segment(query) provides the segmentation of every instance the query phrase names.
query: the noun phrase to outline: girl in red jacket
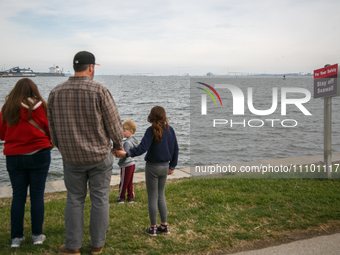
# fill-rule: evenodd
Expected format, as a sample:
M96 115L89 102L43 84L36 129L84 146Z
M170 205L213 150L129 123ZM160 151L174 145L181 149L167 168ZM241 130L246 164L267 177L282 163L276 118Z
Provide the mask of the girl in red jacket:
M5 141L3 153L6 155L6 167L12 184L13 196L11 208L11 233L12 243L11 247L19 247L25 239L24 236L23 224L28 185L30 188L31 212L32 240L33 244L42 244L46 237L42 232L42 227L44 219L44 196L45 184L51 160L50 149L51 145L47 115L47 104L42 98L35 83L27 77L18 81L13 89L7 96L1 110L0 117L0 139Z

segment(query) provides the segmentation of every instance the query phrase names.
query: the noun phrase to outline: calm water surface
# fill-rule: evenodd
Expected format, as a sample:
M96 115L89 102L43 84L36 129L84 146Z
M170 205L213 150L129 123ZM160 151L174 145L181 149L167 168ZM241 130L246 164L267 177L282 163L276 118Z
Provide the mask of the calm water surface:
M126 119L131 119L136 122L137 126L135 137L140 141L143 136L145 131L150 125L147 121L147 117L152 107L159 104L165 108L171 126L175 129L180 149L178 168L189 167L189 78L181 77L135 77L95 76L94 80L102 83L109 89L117 105L122 121ZM67 77L34 77L32 79L37 85L44 99L47 100L50 92L55 86L68 79ZM52 160L47 181L51 181L63 179L62 159L58 149L52 149ZM3 105L5 97L20 78L0 78L0 88L1 92L0 99L0 105ZM0 186L6 186L10 185L8 174L6 168L5 156L1 153L0 156ZM137 172L144 171L144 155L135 158ZM115 159L113 171L113 174L119 174L120 169L117 163L119 159ZM0 150L3 151L3 141L1 141Z
M150 125L147 121L147 117L151 108L156 105L161 105L166 109L168 118L176 133L180 150L178 168L183 168L195 164L203 164L233 162L246 162L267 159L317 155L323 154L323 101L311 99L306 106L313 116L305 118L301 117L301 112L296 108L296 117L299 121L299 126L293 129L264 127L260 129L241 128L218 130L216 137L228 136L228 146L221 148L215 146L216 142L212 139L202 146L199 142L195 145L196 140L192 138L191 147L191 153L204 151L204 156L190 163L189 149L190 141L190 78L186 77L129 77L107 76L95 76L94 80L100 82L109 88L118 108L122 120L131 119L137 123L137 129L135 137L140 141L145 131ZM270 105L260 96L271 92L271 87L303 87L312 92L313 77L289 77L284 81L278 77L240 77L231 79L228 83L237 85L245 92L249 86L254 88L254 104L259 109L268 109ZM332 137L333 141L332 145L333 153L340 153L340 131L339 127L340 117L340 98L333 98ZM38 86L43 97L47 100L49 93L55 86L68 79L67 77L36 77L32 79ZM59 151L55 148L52 152L52 161L47 181L59 180L63 179L62 159ZM0 106L3 105L5 97L20 78L0 78ZM0 152L0 186L8 186L10 183L6 169L5 156ZM144 171L144 155L135 158L137 171ZM119 160L115 158L113 174L118 174L120 170L117 164ZM221 149L225 153L225 158L213 158ZM210 136L202 130L194 138ZM231 98L226 97L222 99L225 104L232 102ZM271 118L283 118L274 114ZM0 149L3 150L3 142L1 142ZM197 88L194 93L201 93ZM293 115L288 118L295 118Z

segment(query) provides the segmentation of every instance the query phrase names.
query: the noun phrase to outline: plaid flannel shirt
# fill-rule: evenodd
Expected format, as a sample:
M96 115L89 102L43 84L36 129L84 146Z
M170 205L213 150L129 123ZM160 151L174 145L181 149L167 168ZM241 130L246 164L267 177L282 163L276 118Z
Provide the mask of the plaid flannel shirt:
M48 116L51 139L62 155L63 159L72 164L79 165L85 165L97 163L105 159L111 152L111 139L113 143L113 148L122 149L123 130L118 110L109 90L101 84L92 80L93 78L86 76L80 77L69 77L69 80L55 87L50 93L48 100Z

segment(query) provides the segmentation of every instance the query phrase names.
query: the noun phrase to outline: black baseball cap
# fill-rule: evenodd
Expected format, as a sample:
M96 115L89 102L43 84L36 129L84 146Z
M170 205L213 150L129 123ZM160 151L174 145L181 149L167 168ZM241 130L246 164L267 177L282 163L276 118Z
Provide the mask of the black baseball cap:
M95 63L95 58L93 54L89 52L85 51L79 51L74 57L73 64L76 65L82 65L89 64L100 65Z

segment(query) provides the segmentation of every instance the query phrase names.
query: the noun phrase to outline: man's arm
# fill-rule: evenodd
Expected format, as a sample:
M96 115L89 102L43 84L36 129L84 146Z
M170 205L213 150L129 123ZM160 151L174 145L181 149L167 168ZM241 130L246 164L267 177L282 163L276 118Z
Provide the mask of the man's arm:
M105 128L107 131L109 136L113 142L113 148L118 150L123 148L122 140L123 138L123 130L121 121L117 107L111 94L108 90L106 90L102 99L102 111L104 124Z

